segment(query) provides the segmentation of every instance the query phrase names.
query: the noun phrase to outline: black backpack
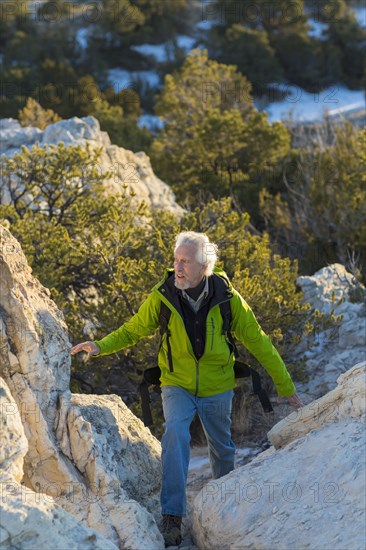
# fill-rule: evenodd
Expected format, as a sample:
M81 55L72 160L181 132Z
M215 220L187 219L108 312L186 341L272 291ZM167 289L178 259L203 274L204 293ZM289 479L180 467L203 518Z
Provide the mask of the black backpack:
M262 387L259 373L244 362L238 360L239 354L230 330L232 319L232 314L229 300L220 304L220 310L223 321L223 333L227 338L234 353L235 359L234 368L235 378L241 378L252 377L253 395L257 395L265 412L272 412L273 409L267 393ZM150 403L149 385L160 386L161 368L157 366L145 370L143 374L143 379L139 386L143 419L145 426L149 426L153 425ZM162 301L159 316L159 329L161 341L166 332L166 337L169 369L173 373L173 366L170 339L171 334L168 325L172 313L168 306Z

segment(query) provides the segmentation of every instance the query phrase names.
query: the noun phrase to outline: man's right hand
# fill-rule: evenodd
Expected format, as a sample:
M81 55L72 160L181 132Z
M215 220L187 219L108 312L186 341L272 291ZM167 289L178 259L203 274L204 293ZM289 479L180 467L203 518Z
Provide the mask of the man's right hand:
M101 352L99 348L94 342L90 341L86 341L78 344L74 346L71 350L71 355L74 355L82 351L86 352L90 355L97 355Z

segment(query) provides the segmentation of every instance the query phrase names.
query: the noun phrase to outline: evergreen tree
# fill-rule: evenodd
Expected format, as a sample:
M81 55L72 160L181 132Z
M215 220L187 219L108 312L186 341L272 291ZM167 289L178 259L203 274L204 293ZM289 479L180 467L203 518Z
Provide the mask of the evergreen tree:
M268 35L265 31L261 30L250 29L238 24L235 24L227 29L221 41L221 54L216 55L219 61L228 64L233 64L237 66L239 71L254 85L257 96L263 90L265 85L271 82L277 82L283 79L283 73L282 68L276 56L275 50L271 47L268 39Z
M28 98L26 105L23 109L19 111L18 117L20 122L22 126L27 126L36 127L41 129L45 129L48 125L56 122L62 120L60 116L56 113L50 109L43 109L39 103L32 98Z
M287 182L287 192L273 197L265 188L261 193L261 206L263 215L267 219L272 236L277 242L282 243L285 253L299 258L302 269L312 272L327 263L337 261L349 266L351 258L357 258L364 278L366 277L366 185L366 131L357 129L348 123L335 129L335 138L332 144L320 143L317 147L309 144L300 148L297 153L296 168Z
M122 37L133 31L138 27L143 25L145 20L144 14L135 3L131 3L130 0L102 0L102 4L100 24L102 28L109 38L107 42L108 46L119 46L122 41Z
M194 49L187 58L181 70L165 78L165 85L156 105L157 114L164 120L164 126L155 139L152 146L153 165L163 179L171 183L180 200L191 199L197 201L197 193L204 192L220 196L230 194L234 203L237 197L248 211L254 212L257 199L258 185L252 192L251 183L259 173L265 173L287 153L289 146L289 134L281 123L269 124L266 114L257 112L253 105L250 84L237 70L235 66L229 66L209 60L206 52Z
M326 2L324 10L327 15L327 19L329 27L328 32L328 40L337 50L338 56L341 64L343 75L342 80L349 86L353 88L358 88L362 82L363 72L365 64L365 54L366 32L358 23L354 15L347 4L342 0L337 0L330 2Z
M254 3L249 0L242 0L239 2L235 0L217 0L204 7L204 12L207 17L216 18L224 25L230 27L231 25L238 24L255 29L263 29L268 32L275 32L295 26L304 24L306 20L304 9L303 0L297 0L289 2L286 0L270 1L264 0L258 0Z

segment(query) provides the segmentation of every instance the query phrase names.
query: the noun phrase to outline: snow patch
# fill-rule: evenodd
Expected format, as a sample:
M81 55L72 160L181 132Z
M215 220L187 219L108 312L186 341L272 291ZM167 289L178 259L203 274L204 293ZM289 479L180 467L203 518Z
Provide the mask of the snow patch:
M111 83L117 93L123 89L134 89L139 81L143 82L142 83L143 87L149 86L154 88L158 86L160 82L159 76L156 72L152 70L138 71L130 71L117 68L108 70L108 76Z
M280 84L275 83L272 87L286 94L286 97L282 101L271 103L265 108L271 122L279 121L292 116L295 120L302 121L313 121L322 119L325 114L334 115L365 108L365 95L363 90L350 90L342 86L336 85L329 87L318 93L310 93L297 86Z
M310 25L310 29L308 33L308 36L319 39L325 39L326 37L324 36L329 27L328 24L323 23L311 17L307 19L308 24Z
M154 132L160 129L164 126L163 122L158 116L150 114L144 114L139 117L138 122L138 126L141 128L145 127Z

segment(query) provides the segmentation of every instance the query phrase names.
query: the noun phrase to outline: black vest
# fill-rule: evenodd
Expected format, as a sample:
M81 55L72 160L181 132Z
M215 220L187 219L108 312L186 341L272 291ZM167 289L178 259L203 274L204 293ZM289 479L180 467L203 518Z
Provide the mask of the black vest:
M198 360L204 353L206 341L206 321L209 310L216 304L229 299L231 295L228 291L228 285L222 278L214 275L208 277L208 294L203 301L198 312L194 312L187 300L183 298L182 292L174 284L174 272L173 270L163 284L159 289L178 311L182 317L184 322L186 331L191 342L194 353Z

